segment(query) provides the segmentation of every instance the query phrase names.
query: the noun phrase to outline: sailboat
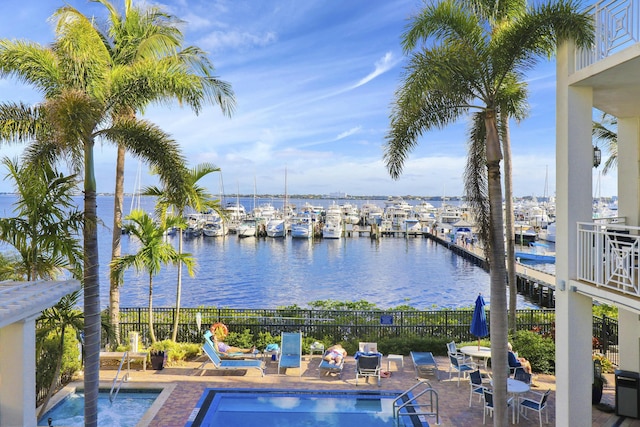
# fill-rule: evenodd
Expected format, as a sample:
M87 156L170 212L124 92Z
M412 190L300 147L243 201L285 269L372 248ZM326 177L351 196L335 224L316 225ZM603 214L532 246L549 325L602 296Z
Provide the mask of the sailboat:
M141 209L141 179L142 165L142 161L138 161L138 167L134 184L134 190L132 196L129 213L130 215L132 211ZM125 224L129 221L123 219L122 224L122 234L126 234Z

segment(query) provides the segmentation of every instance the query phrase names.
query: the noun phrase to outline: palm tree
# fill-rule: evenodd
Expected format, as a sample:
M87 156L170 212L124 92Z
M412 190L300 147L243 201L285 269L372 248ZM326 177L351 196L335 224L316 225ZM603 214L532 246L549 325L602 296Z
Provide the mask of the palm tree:
M209 163L203 163L190 170L187 179L187 191L181 192L172 192L171 189L161 189L155 186L149 187L143 190L142 194L156 197L156 215L164 222L168 211L175 209L176 216L183 218L186 208L190 208L198 212L203 212L209 210L213 210L223 217L224 213L219 202L204 188L198 185L198 181L211 173L220 171L221 169ZM182 264L178 264L176 295L176 312L174 318L172 337L173 342L177 340L180 310L182 283ZM178 253L182 255L183 247L183 228L178 228Z
M609 156L605 162L602 171L605 175L613 168L617 166L618 147L617 142L617 118L604 112L599 122L594 121L592 134L595 141L602 142L609 154Z
M15 205L15 217L0 218L0 239L13 247L19 255L19 262L13 267L22 273L21 280L54 279L64 270L71 271L75 277L81 277L82 249L79 244L83 218L82 212L78 211L71 196L73 190L77 188L78 183L76 175L65 176L59 173L48 162L36 166L20 164L17 159L13 160L5 157L2 162L8 170L7 175L13 182L18 199Z
M182 218L170 216L164 221L157 223L146 213L141 210L134 210L125 218L131 222L124 226L125 231L139 240L140 246L138 252L134 254L121 256L111 262L113 278L122 283L124 271L133 266L139 272L143 270L149 274L149 291L148 316L149 332L152 343L156 342L153 326L153 277L159 273L163 264L171 263L175 265L185 265L192 277L194 273L195 261L191 255L179 253L164 238L166 232L170 227L183 225Z
M213 76L214 68L202 50L194 46L182 48L183 36L178 25L183 23L158 7L152 6L143 8L133 7L132 0L124 0L124 14L120 13L110 0L92 0L101 4L107 9L109 25L106 32L93 25L96 31L101 35L114 66L145 66L155 62L154 67L160 64L171 65L178 65L159 70L152 83L158 91L158 100L178 99L182 103L190 105L197 114L202 108L204 103L218 104L225 115L231 115L235 107L235 99L230 85ZM114 218L112 240L112 259L116 259L121 253L121 237L124 191L125 146L118 144L114 198ZM119 342L119 286L113 280L110 285L109 309L111 322L116 330L117 341ZM68 5L56 12L64 19L87 19L83 14ZM128 108L120 113L126 115L135 115L136 108Z
M520 105L526 94L519 78L534 64L539 55L553 50L559 42L573 38L579 46L587 46L594 39L590 16L577 12L577 5L569 1L540 4L514 16L509 25L497 28L491 18L509 13L510 2L490 2L444 0L427 6L414 18L403 36L403 48L410 56L402 86L396 92L384 156L387 169L393 178L399 178L405 160L424 132L453 123L473 110L472 134L481 137L471 141L469 155L479 157L468 161L465 183L466 191L480 218L480 234L490 263L491 299L490 315L492 359L494 375L494 397L498 402L507 400L507 317L505 252L501 178L500 114L504 111L510 115L514 105ZM506 427L508 421L507 408L497 404L493 424ZM478 171L481 166L487 170L469 177L469 170Z
M56 365L54 375L46 396L42 404L38 418L42 417L46 411L48 402L56 388L62 365L65 335L67 328L72 328L76 333L80 342L80 334L84 327L84 316L82 310L78 309L77 305L80 295L80 291L75 291L61 299L55 306L45 309L39 319L40 328L38 331L38 338L37 342L42 342L44 337L48 336L51 332L55 332L59 339Z
M94 146L97 140L123 145L135 155L157 166L162 183L177 188L184 186L186 173L183 158L176 143L152 123L130 116L124 117L119 114L126 106L138 109L159 95L149 75L156 75L152 67L113 67L103 41L86 20L66 20L58 23L55 42L47 47L25 41L0 40L0 77L13 76L41 91L45 101L34 106L17 103L0 103L0 140L11 143L29 143L27 156L31 162L47 160L51 163L64 157L76 170L83 170L84 196L84 267L83 271L85 334L85 426L96 426L99 377L100 327L100 295L97 242L96 186L94 167Z

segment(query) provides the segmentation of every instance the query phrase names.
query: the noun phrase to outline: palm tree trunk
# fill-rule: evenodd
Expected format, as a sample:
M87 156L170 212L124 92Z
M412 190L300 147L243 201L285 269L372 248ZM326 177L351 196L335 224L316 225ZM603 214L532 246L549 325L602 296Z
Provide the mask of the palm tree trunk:
M85 340L85 372L84 377L85 399L85 427L97 427L99 380L99 357L101 341L100 335L101 331L100 304L99 269L97 226L96 187L93 151L94 140L90 140L84 143L85 168L84 181L84 211L85 215L84 224L84 310L85 324L84 328Z
M150 272L149 277L149 310L148 319L149 331L150 337L152 344L156 342L156 339L153 326L153 305L152 301L153 295L153 282L152 275Z
M504 161L505 205L505 225L506 245L507 267L509 290L509 329L512 333L516 333L516 324L517 287L516 276L515 251L514 215L513 208L512 160L510 141L509 117L502 112L501 118Z
M119 145L117 152L116 181L114 199L114 216L112 238L112 261L120 257L121 252L122 218L123 214L124 182L125 149ZM119 282L111 275L110 286L109 313L110 323L114 329L114 333L116 337L116 343L120 345L119 310L120 301Z
M178 265L178 273L176 295L176 309L174 319L173 330L172 335L172 339L175 343L177 341L177 337L179 321L180 311L181 297L182 275L182 261ZM181 255L183 251L183 231L181 227L178 232L179 240L178 254Z
M46 411L48 403L56 387L57 381L59 377L63 358L64 345L65 327L64 323L61 328L61 333L59 345L58 349L59 351L54 374L46 396L42 404L41 409L37 417L38 419L42 417Z
M507 347L507 329L506 272L504 256L505 251L502 197L502 187L500 169L501 152L495 110L487 110L485 118L486 127L488 187L491 229L490 250L491 257L490 262L490 330L492 367L493 375L494 402L506 402L508 397L506 385L508 372ZM494 405L494 427L506 427L508 423L508 410L506 405Z

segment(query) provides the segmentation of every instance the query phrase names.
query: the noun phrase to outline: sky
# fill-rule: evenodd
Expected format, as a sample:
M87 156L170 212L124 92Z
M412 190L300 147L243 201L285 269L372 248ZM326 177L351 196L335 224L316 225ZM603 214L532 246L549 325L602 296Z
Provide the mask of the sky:
M213 194L320 194L343 193L355 196L413 195L418 196L462 196L468 122L465 118L444 129L425 133L404 164L403 173L396 181L390 177L382 158L394 93L401 83L407 59L399 43L411 18L421 10L421 0L372 1L368 0L167 0L152 3L183 20L186 43L207 51L219 78L232 85L238 107L230 118L223 115L218 106L207 106L199 115L177 104L149 107L143 114L178 141L191 167L207 161L221 168L221 175L209 176L202 182ZM555 63L543 58L528 74L529 118L511 125L514 193L515 197L555 195ZM24 39L48 45L55 37L49 18L64 2L56 0L3 0L0 15L0 38ZM96 146L96 173L99 193L114 192L115 148L106 144ZM16 80L0 80L0 101L41 102L41 95ZM125 191L134 192L137 186L156 185L156 180L143 164L141 184L136 184L138 161L130 158L126 164ZM601 177L594 168L594 196L616 195L615 173ZM89 16L104 18L104 7L86 0L65 1ZM1 146L0 156L20 156L23 146ZM0 192L12 191L11 182L0 180ZM121 8L124 0L113 0Z

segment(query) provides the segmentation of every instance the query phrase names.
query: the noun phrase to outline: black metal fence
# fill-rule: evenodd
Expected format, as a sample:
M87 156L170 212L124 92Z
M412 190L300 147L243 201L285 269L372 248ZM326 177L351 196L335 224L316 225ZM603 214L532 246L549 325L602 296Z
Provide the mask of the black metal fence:
M320 339L326 337L336 342L341 341L378 340L382 338L406 336L425 336L462 341L467 341L475 339L469 332L474 310L390 311L362 311L352 310L346 311L295 309L240 309L218 308L182 308L180 312L180 318L177 340L181 342L200 342L204 331L214 322L224 322L231 332L241 333L248 329L253 334L268 332L275 336L288 331L302 331L304 335ZM548 309L525 309L517 312L518 329L535 330L544 334L552 333L555 319L555 311ZM122 308L120 312L120 329L121 341L125 342L130 331L139 332L144 340L148 340L148 310L144 308ZM154 331L158 340L168 339L171 335L175 313L174 308L157 308L153 310ZM197 325L198 313L201 320L200 329ZM490 315L487 311L487 318L490 323Z
M231 332L241 333L247 329L253 334L268 332L274 336L279 336L281 332L302 331L304 335L319 339L328 338L332 341L374 341L391 337L414 336L449 339L458 342L476 339L469 331L474 310L386 311L283 309L251 309L203 308L181 308L177 341L199 343L203 333L211 323L224 322ZM618 324L615 318L593 316L593 350L603 354L614 364L618 366ZM517 330L534 330L539 333L550 336L555 336L555 309L523 309L517 311ZM126 342L130 331L139 332L146 345L149 341L148 312L147 308L120 308L120 330L121 342ZM172 308L154 308L153 313L155 334L158 340L163 340L171 337L176 310ZM487 310L487 321L490 322L490 314ZM197 323L198 316L201 322L199 329Z

